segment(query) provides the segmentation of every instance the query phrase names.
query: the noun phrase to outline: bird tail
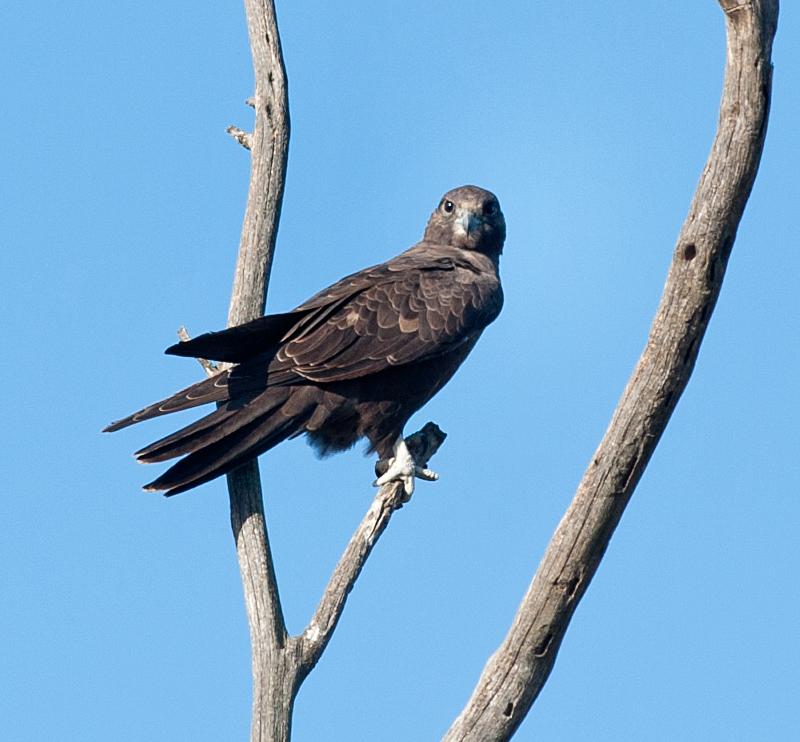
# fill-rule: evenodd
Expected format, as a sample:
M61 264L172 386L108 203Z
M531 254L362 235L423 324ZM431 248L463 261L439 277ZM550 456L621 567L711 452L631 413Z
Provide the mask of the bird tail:
M103 432L113 432L144 420L214 402L226 402L229 398L229 372L225 371L194 384L180 391L168 398L148 406L120 420L113 422L103 429Z
M303 432L306 423L317 403L311 388L295 387L280 387L269 389L243 406L237 406L230 409L224 406L181 430L148 446L135 454L142 463L156 462L188 454L159 477L143 487L149 491L163 491L166 496L178 494L224 474L273 447L285 439Z

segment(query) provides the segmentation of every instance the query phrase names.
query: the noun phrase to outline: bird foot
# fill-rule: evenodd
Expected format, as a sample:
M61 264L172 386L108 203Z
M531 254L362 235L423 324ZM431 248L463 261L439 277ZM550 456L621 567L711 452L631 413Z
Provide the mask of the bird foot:
M428 481L436 481L440 477L436 472L418 465L408 449L405 440L400 436L395 444L394 449L394 457L388 460L389 467L381 476L374 481L374 486L381 486L392 481L402 481L407 502L414 491L416 477Z

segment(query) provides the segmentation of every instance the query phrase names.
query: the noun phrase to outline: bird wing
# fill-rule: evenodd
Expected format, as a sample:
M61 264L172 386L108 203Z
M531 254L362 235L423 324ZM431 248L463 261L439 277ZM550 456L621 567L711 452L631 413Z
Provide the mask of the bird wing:
M182 341L167 348L164 353L179 356L201 358L218 361L240 363L265 352L271 347L277 349L283 336L301 319L302 314L295 312L267 315L246 323L220 331L209 332L187 341Z
M342 381L380 372L390 367L413 363L446 353L472 338L494 320L502 307L502 294L496 274L478 270L470 263L444 257L439 259L394 261L344 279L297 309L308 313L287 336L269 365L268 384L289 381L288 375L319 383Z
M236 363L243 363L255 358L262 361L266 357L273 355L287 338L298 334L312 332L334 312L355 295L372 285L389 271L389 264L380 264L346 277L320 292L303 304L290 312L266 315L245 323L219 331L208 332L187 341L182 341L167 348L165 354Z
M494 320L502 306L502 292L495 272L480 269L455 255L428 255L414 248L388 262L368 268L341 279L289 313L269 315L224 331L208 333L167 348L169 354L240 363L230 372L233 398L267 381L267 385L293 384L303 380L321 383L351 379L444 354L470 339Z

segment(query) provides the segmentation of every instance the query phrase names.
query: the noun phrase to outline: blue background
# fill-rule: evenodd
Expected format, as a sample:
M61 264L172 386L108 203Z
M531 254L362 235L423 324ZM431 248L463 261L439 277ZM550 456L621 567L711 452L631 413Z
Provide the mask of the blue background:
M453 381L411 423L435 419L450 435L434 464L443 479L419 486L413 502L397 514L357 584L330 647L299 693L294 740L430 740L439 738L466 700L486 659L499 643L642 349L678 233L715 130L725 52L723 15L713 0L655 3L429 2L325 3L278 2L294 120L288 180L268 308L285 311L339 276L385 259L414 243L442 192L469 181L499 195L509 226L503 265L506 309ZM13 3L3 10L0 39L3 98L0 195L4 380L0 562L0 735L5 740L245 740L251 711L249 640L222 481L170 500L138 490L157 470L135 466L129 453L192 418L164 419L108 437L102 425L201 377L196 363L161 355L182 323L194 334L224 326L248 179L249 155L223 132L227 124L250 125L251 69L242 9L238 3ZM768 740L800 738L798 410L798 29L797 7L786 2L776 43L773 110L764 158L694 376L569 629L551 679L516 737L521 740ZM301 441L292 441L261 458L270 531L289 629L302 631L349 536L371 501L372 462L353 452L320 462Z

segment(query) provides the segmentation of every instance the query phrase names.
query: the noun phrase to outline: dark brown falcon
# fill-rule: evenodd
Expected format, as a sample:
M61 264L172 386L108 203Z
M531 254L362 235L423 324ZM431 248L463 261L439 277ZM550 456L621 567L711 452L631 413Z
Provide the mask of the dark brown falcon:
M173 345L165 352L238 364L106 427L110 432L153 417L209 403L219 403L216 411L137 452L139 462L152 463L185 456L145 488L173 495L220 476L288 438L304 434L321 455L350 448L362 436L369 440L369 450L398 463L378 483L403 478L408 492L413 487L414 465L401 439L405 422L451 378L484 330L498 315L504 302L497 268L505 237L505 222L496 196L476 186L463 186L446 193L429 219L422 241L389 261L343 278L289 313L264 316L249 323Z

